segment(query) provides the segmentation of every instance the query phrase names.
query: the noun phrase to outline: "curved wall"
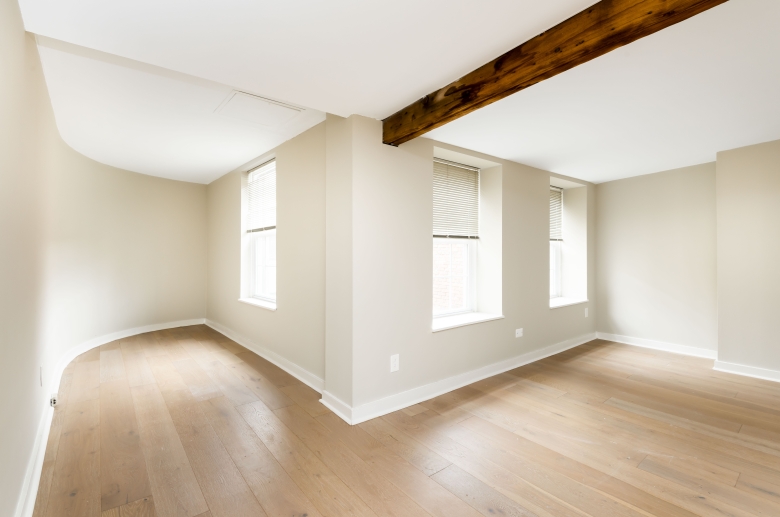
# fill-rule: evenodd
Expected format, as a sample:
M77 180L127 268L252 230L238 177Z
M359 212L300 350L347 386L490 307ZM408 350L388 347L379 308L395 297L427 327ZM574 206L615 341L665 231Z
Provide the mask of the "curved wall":
M25 33L15 0L0 0L0 394L0 515L27 514L32 508L23 508L28 483L34 479L36 443L43 439L51 413L47 402L50 394L57 389L58 371L79 350L113 335L137 328L204 318L206 293L206 187L141 175L99 164L73 151L61 140L56 127L34 39Z

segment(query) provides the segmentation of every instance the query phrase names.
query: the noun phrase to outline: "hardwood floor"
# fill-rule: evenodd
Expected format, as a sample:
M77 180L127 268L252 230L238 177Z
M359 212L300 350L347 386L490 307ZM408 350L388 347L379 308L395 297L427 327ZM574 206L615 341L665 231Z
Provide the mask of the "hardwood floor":
M103 346L81 355L65 370L50 434L34 517L180 517L465 516L609 517L614 516L780 516L780 384L712 371L712 361L597 341L477 383L392 414L351 428L318 402L319 395L288 374L203 325L139 335Z

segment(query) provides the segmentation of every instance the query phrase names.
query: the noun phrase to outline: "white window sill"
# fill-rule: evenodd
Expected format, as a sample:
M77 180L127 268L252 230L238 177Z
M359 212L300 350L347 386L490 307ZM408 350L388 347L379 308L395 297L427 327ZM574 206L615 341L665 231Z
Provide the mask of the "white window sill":
M432 332L437 332L450 329L474 324L493 320L504 319L503 315L484 313L475 313L458 314L458 315L434 318L432 322Z
M586 299L572 298L559 297L557 298L550 299L550 309L574 305L579 304L586 303L590 300Z
M238 301L246 304L262 308L268 310L273 311L277 311L277 306L275 302L266 301L254 298L239 298Z

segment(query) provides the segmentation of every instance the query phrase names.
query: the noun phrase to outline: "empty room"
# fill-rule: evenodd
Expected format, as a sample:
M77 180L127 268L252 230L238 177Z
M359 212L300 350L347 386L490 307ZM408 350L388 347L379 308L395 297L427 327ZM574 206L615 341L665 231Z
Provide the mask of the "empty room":
M780 310L780 0L751 0L209 1L0 0L0 517L780 517L780 332L772 326Z

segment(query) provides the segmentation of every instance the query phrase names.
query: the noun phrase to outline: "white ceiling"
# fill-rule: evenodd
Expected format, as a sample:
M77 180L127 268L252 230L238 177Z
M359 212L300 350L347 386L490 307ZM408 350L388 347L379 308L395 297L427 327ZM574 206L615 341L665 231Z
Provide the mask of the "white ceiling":
M60 134L71 147L94 160L131 171L184 181L208 183L324 120L325 114L315 110L292 110L241 94L236 98L232 87L39 36L38 45L47 84Z
M717 152L780 138L780 0L732 0L718 7L539 84L428 133L426 137L596 183L713 161Z
M264 96L343 116L358 114L381 119L591 5L596 0L405 0L383 1L351 0L233 0L211 1L153 0L114 1L96 0L19 0L27 31L210 80Z
M48 38L39 38L45 73L59 128L65 140L75 149L99 161L138 172L205 183L267 151L323 119L325 112L346 116L354 113L381 119L490 60L592 4L596 0L442 0L379 2L360 0L270 0L206 2L139 0L132 2L19 0L27 30ZM780 138L780 59L779 2L775 0L731 0L725 4L478 111L425 135L437 140L582 179L598 182L714 160L716 151ZM308 109L285 125L289 112L275 104L253 104L243 97L224 105L235 89ZM256 117L283 121L276 129L256 123Z

